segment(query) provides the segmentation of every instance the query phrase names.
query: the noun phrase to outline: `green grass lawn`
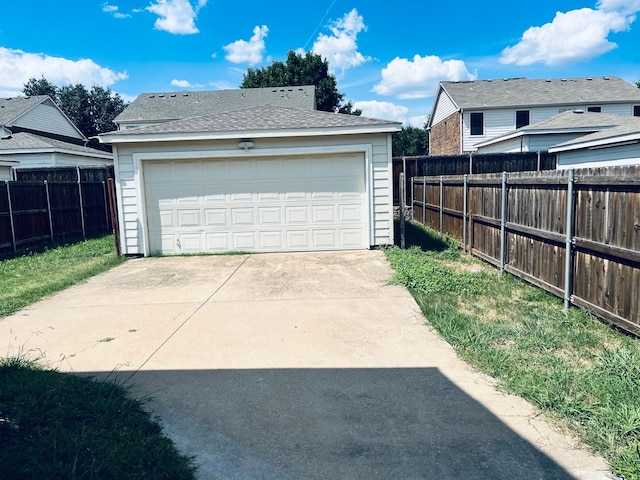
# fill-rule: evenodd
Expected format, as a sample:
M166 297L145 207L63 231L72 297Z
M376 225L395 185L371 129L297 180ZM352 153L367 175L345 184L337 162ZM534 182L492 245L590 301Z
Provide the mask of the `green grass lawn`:
M417 225L408 224L408 244L415 246L405 250L392 248L385 251L395 271L393 282L407 286L416 299L429 323L455 348L459 355L479 369L497 379L500 387L524 398L547 413L563 427L567 427L578 434L582 441L607 458L614 472L628 480L640 480L640 341L619 332L582 310L573 308L566 312L561 300L508 274L501 275L492 267L474 258L461 254L456 245Z
M170 440L163 435L160 426L153 421L144 407L145 401L130 398L126 389L111 382L105 382L44 369L29 361L13 358L0 360L0 478L13 479L165 479L190 480L195 478L192 459L179 454Z
M131 399L127 389L112 382L99 381L45 369L27 358L0 358L0 479L195 479L193 459L180 455L171 441L162 434L161 427L154 422L145 408L146 399ZM121 263L125 260L116 256L112 235L0 261L0 319L46 296L62 290Z
M32 253L0 261L0 317L7 316L46 296L57 292L97 274L103 272L124 261L124 257L116 257L112 235L73 244L45 250L39 253Z

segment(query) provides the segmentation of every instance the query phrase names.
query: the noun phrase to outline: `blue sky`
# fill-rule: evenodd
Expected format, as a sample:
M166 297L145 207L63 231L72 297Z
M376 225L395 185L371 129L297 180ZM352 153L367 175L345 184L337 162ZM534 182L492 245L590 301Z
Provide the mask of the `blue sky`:
M238 88L246 68L267 66L274 60L285 60L288 50L313 51L326 58L338 80L339 90L368 116L400 121L421 127L431 109L439 81L517 77L540 78L616 75L633 83L640 78L640 0L553 1L433 2L384 2L353 0L279 1L151 0L111 0L107 2L87 0L35 0L29 3L3 2L0 17L0 96L16 96L29 78L43 76L59 85L77 82L108 87L130 100L142 92Z

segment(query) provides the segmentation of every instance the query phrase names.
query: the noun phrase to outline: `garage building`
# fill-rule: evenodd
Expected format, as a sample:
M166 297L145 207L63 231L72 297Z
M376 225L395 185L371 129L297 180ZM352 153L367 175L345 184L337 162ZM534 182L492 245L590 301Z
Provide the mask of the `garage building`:
M391 134L401 129L400 123L320 111L267 104L153 124L145 127L129 128L101 135L101 141L113 145L122 250L127 255L166 255L239 251L263 252L365 249L393 243Z

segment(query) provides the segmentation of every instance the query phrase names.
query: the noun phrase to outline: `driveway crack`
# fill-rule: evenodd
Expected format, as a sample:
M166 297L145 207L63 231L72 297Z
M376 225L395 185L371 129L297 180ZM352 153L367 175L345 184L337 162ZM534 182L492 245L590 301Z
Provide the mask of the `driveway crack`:
M230 281L249 258L247 255L243 260L219 286L190 314L187 317L155 350L151 353L139 367L129 375L125 381L125 383L132 379L174 336L185 326L193 316L201 310L203 306L207 303Z

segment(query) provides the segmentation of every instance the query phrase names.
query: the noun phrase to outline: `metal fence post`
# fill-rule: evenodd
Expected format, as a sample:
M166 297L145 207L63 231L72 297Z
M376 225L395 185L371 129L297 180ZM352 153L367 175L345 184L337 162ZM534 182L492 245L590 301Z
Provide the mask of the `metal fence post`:
M47 180L44 180L45 189L47 200L47 207L49 223L50 235L51 241L54 241L54 235L52 217L52 211L51 207L50 196L49 185Z
M506 232L506 221L507 199L507 173L503 172L502 176L501 209L500 244L500 270L501 274L504 273L505 266Z
M405 176L404 172L402 172L399 177L399 192L401 196L400 207L400 245L403 250L406 246L405 237L405 218L404 203L403 199L405 194L404 190L406 189Z
M10 223L11 228L12 243L14 254L17 250L16 239L13 212L13 208L11 198L10 186L9 181L5 181L7 192Z
M440 217L440 234L444 234L444 211L443 213L444 205L444 178L441 174L440 179L440 209L439 213Z
M469 155L469 174L473 174L473 155L471 152Z
M77 170L78 185L79 193L79 202L80 208L81 224L82 228L83 238L86 239L86 234L84 214L84 205L82 191L82 187L80 171L80 167L78 165Z
M468 185L468 176L466 173L463 178L463 238L463 253L467 253L467 227L468 205L467 207L468 195L467 189Z
M422 217L422 224L426 226L427 224L427 220L426 215L427 211L426 206L426 176L423 176L423 196Z
M412 221L415 221L414 213L415 209L414 204L414 185L413 176L411 179L411 217Z
M575 173L575 169L570 169L568 175L566 200L567 204L566 215L566 232L565 255L564 304L565 310L568 310L571 300L573 285L573 246L574 224L575 208L574 193Z
M537 170L538 172L541 171L541 153L539 149L537 152Z

